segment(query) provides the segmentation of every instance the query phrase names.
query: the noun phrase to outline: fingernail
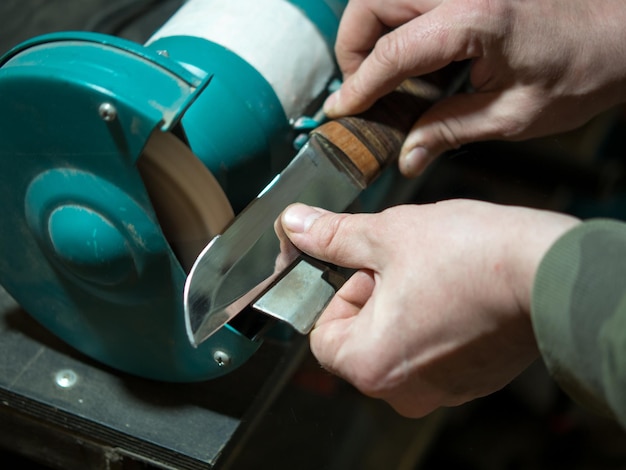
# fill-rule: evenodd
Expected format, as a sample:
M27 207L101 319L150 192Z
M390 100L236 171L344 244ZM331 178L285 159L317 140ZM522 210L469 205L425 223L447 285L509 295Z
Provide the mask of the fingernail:
M400 159L400 169L403 174L410 177L417 176L423 171L429 160L429 153L425 147L415 147Z
M327 98L324 103L323 108L324 112L329 115L332 115L335 107L339 99L339 96L340 90L337 90L327 97Z
M289 231L297 233L303 233L309 230L309 229L316 220L324 214L317 209L303 204L295 204L287 209L283 215L282 219L284 227Z

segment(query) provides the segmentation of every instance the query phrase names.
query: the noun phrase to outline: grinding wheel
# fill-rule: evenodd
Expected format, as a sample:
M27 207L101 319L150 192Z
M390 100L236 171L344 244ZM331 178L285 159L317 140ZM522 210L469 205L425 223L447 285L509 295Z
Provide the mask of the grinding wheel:
M234 219L234 213L229 201L213 175L185 144L171 133L153 132L138 162L138 167L151 200L162 230L183 268L188 272L199 254L209 241L223 230Z

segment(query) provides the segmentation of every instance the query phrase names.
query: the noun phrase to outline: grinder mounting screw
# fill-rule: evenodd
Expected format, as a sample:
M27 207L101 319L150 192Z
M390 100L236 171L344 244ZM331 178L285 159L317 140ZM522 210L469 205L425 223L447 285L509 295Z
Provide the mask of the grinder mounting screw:
M105 122L109 122L114 121L117 117L117 110L114 105L108 102L103 102L99 107L98 111L100 116Z
M230 356L226 353L224 351L218 350L213 353L213 358L220 368L221 367L226 367L230 364L231 360Z
M55 381L57 385L61 388L66 389L73 387L77 383L78 379L78 375L74 371L70 369L65 369L58 371L55 375Z

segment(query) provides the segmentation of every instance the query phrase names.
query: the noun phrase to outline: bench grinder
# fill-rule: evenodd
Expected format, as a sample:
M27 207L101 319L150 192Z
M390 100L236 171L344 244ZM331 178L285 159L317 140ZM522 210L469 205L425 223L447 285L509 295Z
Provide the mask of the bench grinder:
M57 33L34 38L12 49L0 59L0 222L0 283L28 313L60 338L92 358L127 373L160 380L183 382L214 378L244 363L260 345L228 324L196 349L189 342L183 320L182 292L189 266L202 247L234 217L294 156L294 145L319 107L337 73L331 49L345 0L189 0L143 45L107 35L79 32Z

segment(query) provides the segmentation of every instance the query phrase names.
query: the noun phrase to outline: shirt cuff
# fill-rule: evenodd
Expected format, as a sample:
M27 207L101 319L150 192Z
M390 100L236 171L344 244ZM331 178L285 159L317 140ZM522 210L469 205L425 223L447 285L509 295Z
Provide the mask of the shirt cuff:
M616 418L626 428L626 224L618 221L599 219L581 223L563 235L548 251L541 262L534 282L531 312L534 331L540 351L548 369L557 382L572 398L589 408Z

